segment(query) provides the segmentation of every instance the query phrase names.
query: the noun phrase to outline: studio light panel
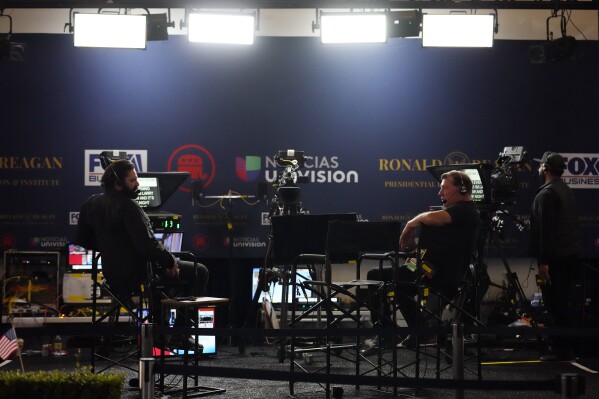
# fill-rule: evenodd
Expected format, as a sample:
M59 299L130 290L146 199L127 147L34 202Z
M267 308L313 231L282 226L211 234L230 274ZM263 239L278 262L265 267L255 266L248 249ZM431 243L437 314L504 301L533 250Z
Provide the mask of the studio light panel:
M146 49L146 15L98 14L94 14L74 13L74 47L128 48L139 49Z
M322 13L320 17L320 23L321 39L322 43L384 43L387 39L387 16L383 13L348 13L342 14L326 13Z
M494 22L494 16L490 14L488 15L472 15L463 14L435 15L423 14L422 43L424 47L493 47Z
M205 13L190 13L188 21L188 39L190 42L209 43L232 44L243 44L250 45L254 43L255 17L253 14L227 14Z

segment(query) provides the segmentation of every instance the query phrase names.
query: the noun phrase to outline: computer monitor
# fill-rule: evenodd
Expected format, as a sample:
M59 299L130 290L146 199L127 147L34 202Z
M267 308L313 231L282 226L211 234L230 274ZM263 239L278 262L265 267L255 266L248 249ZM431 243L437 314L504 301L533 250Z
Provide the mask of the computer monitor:
M202 307L197 309L197 328L208 329L214 328L215 326L216 309L213 307ZM212 355L216 355L217 353L216 337L212 335L197 335L197 342L203 346L202 354L207 356ZM177 309L170 309L169 326L173 327L175 322ZM184 349L172 348L170 351L174 354L184 354ZM192 354L194 353L193 349L188 349L187 353ZM195 339L196 335L192 335L191 338Z
M72 243L71 242L68 246L67 262L66 271L69 272L81 273L90 272L91 274L93 263L93 251ZM101 256L98 260L98 271L102 270Z
M93 264L93 251L72 243L71 242L68 246L67 262L66 271L73 273L91 273ZM162 232L158 233L155 233L155 238L160 241L169 252L181 252L183 237L183 232ZM98 259L98 271L102 271L102 259L100 255ZM98 256L99 252L95 254Z
M478 205L486 205L490 203L492 198L491 187L491 175L493 167L492 165L479 163L478 164L471 163L467 164L457 164L434 166L427 167L427 169L434 177L438 181L440 181L443 174L450 171L455 170L463 172L469 176L473 184L472 191L472 200Z
M312 303L317 303L317 297L308 289L303 290L300 286L300 283L306 280L312 280L309 269L298 269L295 277L296 281L296 290L295 295L292 295L293 286L290 284L288 288L287 303L291 303L294 296L299 304ZM267 298L273 305L280 305L283 301L283 287L280 281L269 283L269 288L268 292L262 291L257 302L261 303ZM252 298L258 287L260 280L259 276L260 274L261 268L257 267L252 270Z
M154 235L157 240L161 242L166 249L170 252L181 252L183 237L183 232L155 232Z

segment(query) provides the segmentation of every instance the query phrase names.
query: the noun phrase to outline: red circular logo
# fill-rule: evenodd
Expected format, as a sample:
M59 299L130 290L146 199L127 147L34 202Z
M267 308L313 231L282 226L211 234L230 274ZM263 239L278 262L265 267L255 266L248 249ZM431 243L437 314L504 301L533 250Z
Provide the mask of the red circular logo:
M0 235L0 247L3 251L16 248L16 239L14 235L6 233Z
M201 146L193 144L189 144L180 147L172 153L168 161L167 170L170 171L189 172L191 181L198 180L202 181L204 187L209 186L213 179L215 174L215 162L211 153ZM190 186L182 186L178 188L185 192L191 192Z
M193 238L193 247L199 251L203 251L206 250L209 246L209 238L206 234L200 233L196 234Z

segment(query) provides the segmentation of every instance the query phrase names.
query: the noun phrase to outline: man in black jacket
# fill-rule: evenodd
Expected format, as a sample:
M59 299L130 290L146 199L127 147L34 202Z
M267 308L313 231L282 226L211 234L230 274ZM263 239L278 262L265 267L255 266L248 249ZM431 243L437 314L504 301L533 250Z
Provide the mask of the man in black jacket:
M555 327L576 327L576 321L573 298L571 293L578 266L578 258L582 252L582 247L574 193L561 178L566 166L563 158L560 154L546 151L541 159L534 159L541 164L538 171L542 184L538 190L533 202L531 218L531 254L538 260L538 279L548 313L552 316ZM548 353L541 356L541 360L569 360L575 358L569 337L555 336Z
M204 295L208 280L208 269L203 265L198 263L196 269L193 262L177 260L154 236L149 218L135 200L139 186L137 174L132 163L126 160L117 160L107 167L101 179L104 193L93 195L82 206L79 218L75 242L83 247L101 252L103 273L110 288L117 295L125 297L135 291L148 276L148 260L157 266L165 280L181 280L195 283L191 288L191 294L197 296Z

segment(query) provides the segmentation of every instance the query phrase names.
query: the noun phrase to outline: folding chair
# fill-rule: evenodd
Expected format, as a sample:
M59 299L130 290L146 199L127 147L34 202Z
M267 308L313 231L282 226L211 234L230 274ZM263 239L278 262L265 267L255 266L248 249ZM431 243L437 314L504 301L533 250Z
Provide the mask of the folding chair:
M386 262L393 267L397 264L399 238L402 230L399 222L362 222L332 221L328 223L327 241L324 262L323 280L309 280L301 283L302 287L315 293L320 300L299 316L295 315L295 306L292 307L292 320L290 325L293 329L306 317L322 308L326 318L326 324L324 328L332 330L345 321L351 321L356 328L364 328L364 322L361 316L361 309L366 308L384 318L382 310L378 306L374 310L368 300L362 299L358 291L362 287L373 286L380 290L385 289L385 282L361 279L361 266L363 261L370 260L377 261L380 269ZM332 333L319 345L307 348L296 349L295 336L291 339L290 352L290 367L292 374L297 366L305 372L309 372L296 361L296 355L307 351L324 353L326 357L325 366L312 372L318 372L325 370L326 374L330 374L332 355L355 363L356 376L374 372L381 376L383 364L380 356L377 365L360 355L361 338L362 334L357 332L354 343L333 343L331 337ZM350 281L332 282L332 263L350 264L355 262L356 278ZM369 369L363 373L359 367L363 360L369 364ZM294 395L294 380L292 375L290 382L290 393ZM344 357L343 351L354 351L352 358ZM330 385L327 381L325 388L326 396L330 395ZM298 256L298 262L311 255ZM293 273L297 266L297 261L293 267ZM340 304L349 302L348 307ZM355 389L360 389L358 383Z
M119 354L117 359L110 358L106 344L103 352L97 351L97 341L96 332L108 318L108 326L115 326L119 321L121 309L125 310L130 323L136 326L136 330L144 323L149 320L149 304L151 301L144 297L146 290L143 285L138 288L133 290L127 295L122 295L118 294L111 289L108 282L98 282L98 265L101 255L100 253L94 251L92 263L92 326L91 369L92 373L100 373L114 366L120 366L136 372L138 371L125 363L126 360L139 356L140 349L138 344L135 350ZM111 300L110 308L98 317L98 311L97 294L99 290L109 295ZM96 359L108 361L108 365L99 370L96 370ZM106 337L102 335L102 338L105 344L107 343ZM148 264L148 276L151 276L150 267Z
M114 292L110 286L110 282L106 281L101 283L97 281L98 265L101 253L93 252L92 273L93 288L92 297L92 322L93 326L91 356L91 371L100 373L116 365L138 372L136 368L128 366L124 361L141 356L151 356L154 337L150 336L146 337L145 347L141 349L141 325L149 323L160 325L164 316L159 301L175 296L188 296L191 282L175 281L165 281L160 278L162 271L150 262L147 263L146 276L140 286L125 295ZM96 330L108 319L107 325L112 327L118 324L122 308L126 312L125 316L135 332L134 338L137 343L134 350L128 351L115 359L110 357L107 348L102 352L96 350ZM98 317L97 294L99 290L111 297L110 308ZM188 252L172 253L176 257L197 262L195 256ZM96 359L108 361L108 365L96 372ZM197 269L195 278L197 279Z
M280 311L280 325L284 327L288 326L288 307L291 301L292 308L297 308L298 304L294 299L288 297L289 289L296 279L298 266L303 265L309 270L310 276L314 279L321 278L325 256L327 237L328 223L333 220L357 221L357 215L353 213L344 213L338 214L332 213L330 214L301 214L273 216L271 220L272 228L273 255L274 265L281 268L279 272L279 282L282 286L282 299ZM279 362L284 362L286 350L286 344L285 339L281 339L279 354ZM294 296L297 288L294 284L291 291Z
M461 236L449 236L442 227L421 226L412 281L395 281L395 289L396 307L403 312L406 319L416 308L417 316L416 327L439 327L453 323L462 323L466 320L475 325L484 324L479 320L480 282L476 268L476 243ZM441 373L452 367L440 367L440 359L444 357L450 360L454 357L450 350L442 348L446 341L444 335L437 336L434 355L423 350L420 334L416 334L414 347L415 357L414 361L398 367L398 371L405 376L405 369L411 366L415 368L414 374L417 380L420 376L420 365L421 355L436 358L436 377L440 378ZM480 341L475 358L479 369L475 373L480 379ZM457 269L449 270L448 264L457 265ZM412 315L407 324L414 323ZM445 263L450 258L451 263Z

